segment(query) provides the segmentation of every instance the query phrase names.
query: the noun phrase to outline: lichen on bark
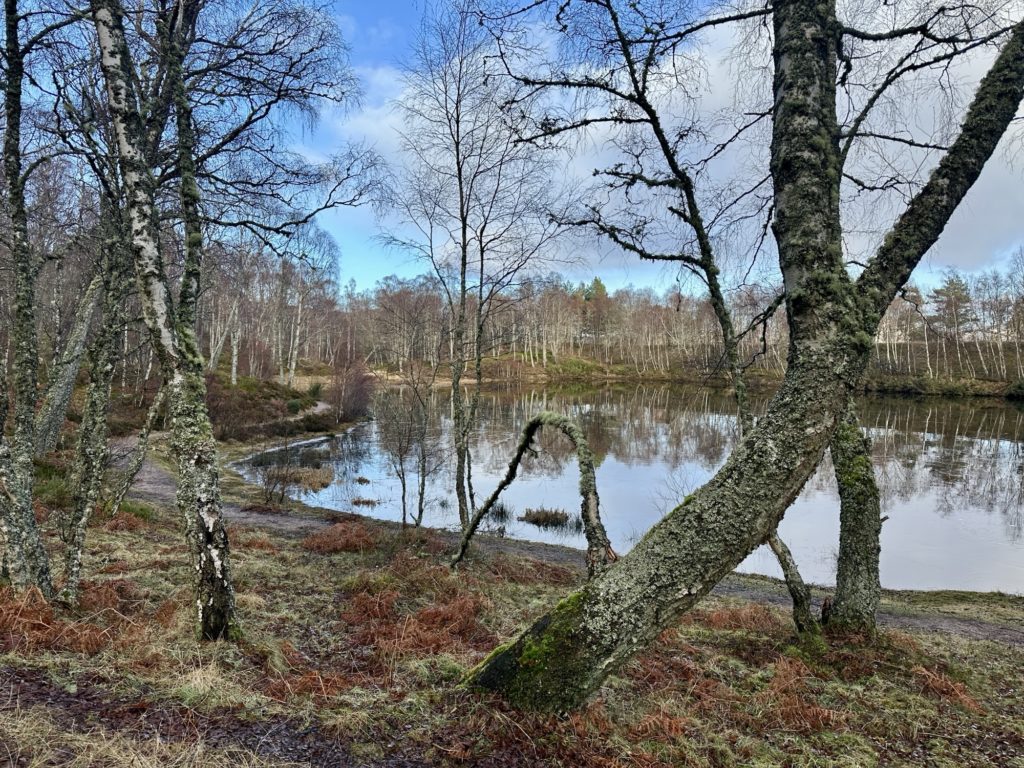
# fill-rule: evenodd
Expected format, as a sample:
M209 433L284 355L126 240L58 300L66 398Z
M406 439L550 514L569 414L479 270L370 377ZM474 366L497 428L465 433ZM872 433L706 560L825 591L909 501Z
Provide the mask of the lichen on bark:
M830 450L840 495L840 536L835 597L825 623L831 628L873 634L875 630L875 617L881 594L879 569L881 518L880 496L871 459L869 438L860 428L852 398L846 414L833 435Z
M100 66L105 80L117 155L125 192L131 247L143 313L163 376L171 418L172 448L178 468L178 504L193 565L198 635L206 640L237 635L228 541L222 520L216 447L205 403L205 386L190 305L186 307L183 318L176 313L161 256L153 174L146 152L147 138L134 85L134 63L124 35L123 12L119 0L92 0L90 6L99 44ZM190 1L176 7L176 24L162 23L163 46L178 65L169 68L171 95L164 101L171 104L182 74L180 63L186 52L182 34L189 29L188 16L199 7ZM187 273L186 299L198 295L198 267L201 251L194 220L197 188L187 183L183 188L183 206L190 211L186 227L190 235L190 266ZM191 125L185 115L186 137L178 146L179 152L187 152Z

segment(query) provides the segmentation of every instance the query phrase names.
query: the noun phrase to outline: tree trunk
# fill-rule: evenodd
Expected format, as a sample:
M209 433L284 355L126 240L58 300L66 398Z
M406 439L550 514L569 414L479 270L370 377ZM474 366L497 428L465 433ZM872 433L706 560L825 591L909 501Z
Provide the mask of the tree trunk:
M9 335L14 348L13 362L14 422L10 439L0 434L0 525L5 543L5 566L14 586L19 589L38 587L46 598L53 596L49 561L33 511L35 435L35 410L38 380L38 336L36 320L36 282L39 266L30 246L21 147L22 103L25 53L19 35L20 15L17 0L5 0L5 128L3 146L3 164L8 196L7 203L9 222L8 244L14 268L14 322Z
M925 185L905 209L856 283L850 280L844 261L839 210L841 166L835 105L837 70L835 5L811 0L787 0L773 9L775 77L771 162L775 207L774 229L786 294L790 334L788 372L764 415L710 481L657 523L625 557L563 601L510 642L498 648L467 676L468 686L500 692L517 706L560 712L582 705L603 681L686 611L768 537L817 466L863 376L882 315L921 258L932 245L994 151L1024 97L1024 22L1019 23L971 102L960 134Z
M225 342L235 326L236 318L238 313L239 301L237 297L233 301L224 327L216 335L211 328L211 342L210 359L207 367L209 371L214 372L218 369Z
M501 647L469 674L468 683L473 687L499 691L519 707L561 712L578 706L596 690L604 678L650 642L686 610L693 606L772 532L817 465L852 386L837 372L848 368L850 353L833 344L792 360L787 377L768 410L713 479L664 518L616 564L571 595L512 642Z
M38 457L56 448L74 388L96 304L96 299L103 282L101 275L97 275L91 281L76 308L74 324L65 342L63 351L53 368L50 380L42 403L36 415L35 453Z
M222 638L233 633L235 612L227 536L222 521L216 448L205 404L205 383L192 319L198 290L198 271L193 271L197 232L188 210L198 197L194 176L188 178L188 157L179 162L186 230L186 268L182 286L183 316L177 322L158 244L158 228L152 173L143 153L145 137L132 78L134 68L124 36L122 10L118 0L93 0L91 7L99 44L101 68L105 79L120 168L126 191L133 255L145 320L162 370L171 417L172 446L179 472L177 499L194 568L198 634L204 639Z
M104 295L101 326L89 350L90 382L80 427L78 443L72 477L74 489L74 500L71 515L63 532L65 546L64 579L59 598L70 605L77 604L81 575L82 559L88 522L99 500L108 459L108 429L107 420L112 382L116 365L116 337L124 316L123 308L127 294L126 285L130 278L120 264L106 264L105 268ZM123 244L123 239L117 238L109 248L110 262L118 261L117 249Z
M812 613L810 588L804 582L789 548L779 536L777 531L773 531L768 537L767 542L775 555L782 569L787 587L792 599L794 622L800 635L819 634L821 625Z
M557 428L574 444L580 474L579 487L581 499L581 518L588 543L587 556L588 574L593 577L618 558L612 549L600 516L593 455L582 432L576 424L567 418L556 413L542 412L528 421L522 432L519 443L505 475L493 493L481 507L475 510L473 516L464 530L460 545L451 563L454 568L463 559L473 536L482 521L497 501L502 491L514 481L522 457L533 450L532 445L536 433L545 426Z
M241 323L236 319L235 323L232 325L230 342L231 348L231 386L237 386L238 380L238 367L239 351L241 332Z
M164 405L166 391L162 386L148 410L146 420L138 436L134 450L130 459L123 478L111 500L108 506L107 514L112 517L117 514L122 503L144 463L148 450L149 436Z
M881 593L879 572L880 534L882 525L879 493L871 460L870 440L859 427L854 404L851 400L846 415L833 436L830 449L840 496L840 541L835 598L826 620L828 627L873 634L875 630L875 617Z

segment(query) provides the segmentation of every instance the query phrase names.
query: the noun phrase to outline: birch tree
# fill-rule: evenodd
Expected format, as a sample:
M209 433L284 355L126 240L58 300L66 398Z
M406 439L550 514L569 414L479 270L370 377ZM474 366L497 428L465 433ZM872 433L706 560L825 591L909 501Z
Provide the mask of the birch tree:
M770 20L773 79L772 134L769 156L774 212L772 227L785 293L790 338L786 376L766 411L711 480L671 511L622 559L491 654L467 676L469 686L499 692L521 707L561 712L582 705L612 673L697 602L773 531L820 461L847 413L849 398L861 384L881 318L980 174L1019 110L1024 91L1024 19L993 17L987 36L969 22L958 32L938 31L930 25L948 21L945 6L904 27L872 30L873 18L859 19L866 29L838 17L835 3L785 0L769 8L751 8L745 15ZM865 119L841 120L837 108L837 83L841 88L843 71L856 66L849 52L854 40L909 41L910 55L931 78L971 41L999 42L999 51L960 117L959 129L938 153L938 163L905 205L859 275L851 274L844 252L840 200L847 146L866 138ZM693 39L700 30L740 15L711 13L687 20L675 30L678 40ZM907 72L898 67L876 87L883 91Z
M5 126L2 151L9 233L7 237L14 273L13 321L10 336L13 347L13 370L5 373L0 382L5 389L1 425L7 417L7 376L11 376L14 394L12 434L0 434L0 522L5 542L5 568L13 584L20 589L35 587L46 597L52 596L53 589L49 561L34 515L32 503L34 484L33 469L36 441L36 406L38 381L39 347L37 319L37 283L41 262L30 241L26 191L32 173L50 158L46 150L25 163L23 135L25 84L29 59L55 30L69 23L68 17L53 17L45 11L27 15L16 0L4 0L4 108ZM40 26L30 26L42 18L50 22Z
M198 634L205 640L231 636L236 620L227 535L223 526L216 447L205 405L205 383L189 303L182 314L176 313L159 243L159 228L153 171L145 156L146 136L133 75L135 66L125 37L122 8L117 0L96 0L90 7L95 27L119 167L124 186L134 266L145 319L164 379L171 421L172 447L179 473L177 499L195 574L194 584ZM187 15L196 9L187 5L166 24L175 46L182 46L191 22ZM183 195L198 195L198 191L185 182ZM196 295L196 286L187 286L186 297Z
M538 261L558 230L547 213L552 196L549 170L541 153L518 141L517 112L505 110L516 98L517 87L489 63L489 39L467 6L457 2L429 8L418 37L398 107L405 121L402 142L408 165L396 183L392 208L401 222L412 230L411 237L395 236L388 241L423 257L437 276L446 300L450 328L449 345L456 495L462 527L468 526L475 505L471 476L470 437L472 433L486 347L485 328L500 304L495 299ZM467 402L464 391L464 377L472 374L477 385Z
M765 252L772 204L769 174L752 170L736 161L745 144L762 136L771 111L759 101L707 120L701 83L705 68L691 49L673 50L672 35L688 8L653 10L606 0L595 0L576 12L560 15L560 57L537 64L524 73L512 69L513 52L503 51L513 77L526 86L557 94L535 118L536 123L526 140L537 141L568 134L584 140L600 127L614 153L614 163L593 170L598 182L565 224L591 230L638 259L669 265L694 278L702 289L719 330L722 353L714 368L723 368L736 401L740 435L751 429L755 418L749 402L741 340L768 322L785 299L781 293L767 299L745 328L737 322L728 294L731 270L740 273L736 281L749 281ZM863 540L880 529L875 481L868 454L857 456L865 471L835 473L840 486L858 479L864 487L842 490L842 525L868 529L863 534L850 531L842 538ZM796 624L804 631L817 631L818 623L811 617L809 591L785 542L775 531L766 542L775 553L793 597ZM833 617L873 632L874 609L855 617L844 593L836 598L843 609ZM862 567L851 571L868 581L860 591L879 590L877 555L874 568ZM843 455L869 446L868 442L849 440ZM850 569L846 568L838 593L851 589ZM860 498L876 500L868 509L853 506ZM840 547L840 557L849 556L848 547ZM575 103L570 109L561 105L568 99ZM661 16L652 25L652 12Z

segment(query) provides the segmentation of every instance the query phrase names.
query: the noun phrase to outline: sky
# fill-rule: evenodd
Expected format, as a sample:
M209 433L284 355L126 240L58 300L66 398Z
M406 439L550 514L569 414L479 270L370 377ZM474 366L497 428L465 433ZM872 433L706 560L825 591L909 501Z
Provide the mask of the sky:
M374 147L387 161L397 159L397 118L391 104L400 94L399 68L415 36L424 5L416 0L377 0L370 2L335 0L334 11L350 52L350 63L361 85L360 102L344 111L327 112L316 128L296 136L296 142L312 155L326 155L348 142L361 142ZM940 240L918 268L913 278L926 286L937 282L949 267L969 272L996 266L1006 268L1013 253L1024 246L1024 146L1004 147L991 159L977 183L952 218ZM320 215L319 222L336 240L341 250L340 280L343 285L353 279L359 289L366 289L387 275L411 276L425 272L425 265L380 243L380 224L369 206L355 209L340 209ZM579 244L588 255L582 264L559 270L574 281L588 280L597 275L613 290L630 284L663 290L672 284L676 273L657 265L645 264L592 240Z

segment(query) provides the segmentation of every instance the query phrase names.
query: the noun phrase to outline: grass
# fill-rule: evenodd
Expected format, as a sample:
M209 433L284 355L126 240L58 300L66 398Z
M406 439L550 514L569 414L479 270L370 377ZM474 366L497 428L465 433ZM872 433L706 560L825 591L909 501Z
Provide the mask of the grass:
M116 518L90 528L81 606L73 611L48 607L36 596L0 592L0 680L11 693L0 711L0 759L30 765L285 766L312 762L308 749L368 766L406 759L434 765L663 767L672 766L1024 766L1024 648L944 634L884 630L876 643L849 636L804 645L794 636L788 610L734 598L710 597L611 678L590 706L564 719L513 712L498 699L470 694L458 686L464 672L582 581L579 571L507 554L475 555L457 573L444 566L451 542L428 530L401 530L386 523L351 517L300 539L257 528L229 527L243 639L238 643L199 644L192 632L188 558L175 510L131 501ZM885 592L883 605L901 615L1024 625L1024 599L997 594ZM784 592L779 583L756 577L732 577L730 584L761 592ZM227 486L234 497L257 497L260 492L236 479ZM39 471L55 484L62 477L60 462ZM318 512L298 505L287 513L315 517ZM47 544L58 553L60 540L50 533Z
M96 768L100 766L131 766L135 768L266 768L285 766L289 763L264 760L250 750L237 748L219 749L207 744L201 733L193 741L167 741L156 736L145 739L132 738L132 734L112 733L101 728L70 732L53 721L45 707L17 708L0 713L0 764L33 768L45 766L62 766L66 768Z
M582 532L583 528L583 520L578 516L572 517L565 510L542 507L536 508L526 508L523 514L516 519L543 528L567 531Z
M442 564L449 545L429 531L400 531L372 521L345 521L299 541L256 529L232 528L233 557L244 636L242 643L199 645L191 634L187 559L172 510L155 509L136 529L91 530L84 603L77 613L57 613L36 598L0 593L0 638L4 638L2 666L42 677L90 704L95 712L52 696L39 703L22 695L0 718L4 744L35 766L74 752L77 765L195 765L199 755L181 719L218 722L226 716L266 728L286 717L370 764L396 753L441 765L685 766L859 766L928 764L954 766L1019 765L1024 751L1024 687L1019 686L1022 649L947 636L885 632L873 646L854 638L831 638L828 644L803 646L794 638L787 611L735 599L710 598L612 679L590 707L564 720L512 712L496 699L468 694L457 686L463 672L580 581L578 572L504 554L476 558L456 574ZM890 593L886 599L911 611L993 616L1008 624L1024 620L1021 599L995 595ZM220 744L205 751L212 765L287 765L283 759L260 756L243 745ZM102 713L134 708L164 725L160 740L134 736L127 724ZM82 726L62 732L69 717Z
M1005 397L1012 400L1016 385L1008 385L1003 382L977 379L931 378L924 376L904 376L884 375L874 371L865 381L865 391L883 394L918 396L930 396L950 398L983 397Z

